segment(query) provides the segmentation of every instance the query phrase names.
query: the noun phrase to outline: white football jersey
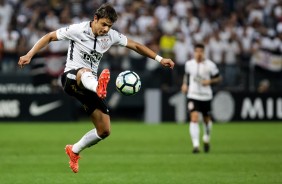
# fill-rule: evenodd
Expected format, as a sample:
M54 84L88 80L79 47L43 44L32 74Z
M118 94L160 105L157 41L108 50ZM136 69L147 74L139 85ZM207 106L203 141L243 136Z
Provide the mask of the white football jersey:
M189 77L189 87L187 95L188 98L203 101L211 100L213 96L211 87L210 85L206 86L204 86L199 82L202 80L207 80L211 79L212 76L215 76L219 74L219 71L215 63L210 60L207 59L199 63L194 59L190 60L185 63L185 73L190 76Z
M90 68L97 79L97 73L99 64L104 53L113 45L117 45L126 46L127 44L127 37L120 33L112 29L110 29L108 33L102 36L95 37L90 26L91 22L87 21L88 22L77 23L79 24L73 24L67 27L61 28L56 31L57 36L58 40L70 40L68 51L66 65L64 72L68 71L72 69L85 68Z

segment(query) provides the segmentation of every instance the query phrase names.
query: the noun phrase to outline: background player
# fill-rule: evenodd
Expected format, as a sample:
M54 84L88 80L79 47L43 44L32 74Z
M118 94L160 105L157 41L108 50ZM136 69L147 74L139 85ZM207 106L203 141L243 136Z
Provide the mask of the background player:
M111 5L107 4L104 4L95 12L93 20L71 25L49 33L42 37L27 54L21 57L18 62L19 66L22 67L27 64L29 64L33 56L52 41L63 40L70 40L69 45L66 64L63 76L62 77L62 84L65 92L79 100L86 111L90 116L95 128L86 133L78 142L73 145L66 145L66 152L70 158L70 166L74 173L78 172L78 165L79 153L86 148L92 146L110 135L110 120L109 111L105 101L104 100L107 94L106 88L110 78L110 72L108 69L104 69L97 81L97 75L99 63L104 53L113 45L124 46L135 51L140 54L156 60L162 64L163 66L173 68L175 63L170 59L163 58L147 47L132 40L111 28L113 24L117 19L117 13Z
M196 44L194 47L194 58L186 62L185 67L185 74L183 79L183 83L181 89L183 93L187 93L188 103L188 110L190 114L190 133L192 141L193 147L193 153L199 153L200 140L199 135L200 137L199 118L199 113L202 113L204 122L204 133L203 137L204 147L204 151L208 152L210 148L210 137L212 125L211 114L210 116L211 106L211 101L213 96L212 91L211 85L217 83L221 81L221 77L218 69L215 63L210 60L205 58L204 53L204 44Z

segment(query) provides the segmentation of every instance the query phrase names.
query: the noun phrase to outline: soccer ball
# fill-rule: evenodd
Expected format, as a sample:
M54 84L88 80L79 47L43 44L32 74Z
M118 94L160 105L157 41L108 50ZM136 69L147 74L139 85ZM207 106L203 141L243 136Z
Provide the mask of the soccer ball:
M127 71L122 72L117 76L116 81L116 89L122 94L126 96L131 96L135 94L139 91L141 87L141 83L140 78L135 72L127 70Z

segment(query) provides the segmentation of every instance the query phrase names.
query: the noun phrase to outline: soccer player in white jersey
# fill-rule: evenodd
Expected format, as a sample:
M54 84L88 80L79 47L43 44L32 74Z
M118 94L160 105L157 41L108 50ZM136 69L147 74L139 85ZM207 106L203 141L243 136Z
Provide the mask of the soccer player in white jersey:
M188 103L187 107L190 114L190 124L189 128L193 146L193 153L199 153L200 139L199 117L199 113L202 113L204 122L204 131L203 135L204 151L209 153L210 145L210 137L212 125L212 121L210 113L211 109L211 101L213 96L212 91L211 85L217 83L221 81L221 77L218 69L215 63L210 60L205 58L204 53L204 44L196 44L194 47L194 58L190 60L185 63L185 74L183 79L183 83L181 87L182 92L186 94L187 92Z
M97 78L97 74L99 63L104 53L113 45L124 46L135 51L140 54L156 60L162 65L171 69L174 67L174 63L171 59L163 58L147 47L128 38L122 34L110 28L117 19L117 14L113 7L109 4L103 4L100 8L95 11L94 20L71 25L67 27L56 30L47 34L40 39L26 55L19 58L18 65L22 67L27 64L29 64L33 56L52 41L69 40L69 47L67 56L67 60L64 72L62 76L62 85L66 93L78 99L82 104L85 110L90 116L95 128L86 133L78 142L72 145L66 145L65 149L70 159L69 163L73 172L78 172L78 159L80 158L79 153L86 148L97 144L100 140L104 139L110 135L110 120L109 111L105 101L107 85L110 78L110 72L108 69L104 69L101 73L98 80Z

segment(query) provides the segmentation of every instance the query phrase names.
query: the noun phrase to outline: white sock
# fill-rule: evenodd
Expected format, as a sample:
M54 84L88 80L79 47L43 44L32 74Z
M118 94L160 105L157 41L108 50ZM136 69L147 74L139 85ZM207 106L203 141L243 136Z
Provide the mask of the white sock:
M204 131L203 140L205 143L209 143L210 141L211 132L212 128L212 121L210 121L206 124L205 122L203 127Z
M84 87L89 90L95 92L96 92L96 87L97 89L98 82L96 78L92 73L93 72L84 72L81 76L81 81Z
M102 138L98 136L97 131L96 129L92 129L92 130L86 133L78 142L73 145L72 150L73 152L78 154L83 150L88 147L90 147L96 144L101 140L102 140Z
M199 148L200 143L199 138L200 132L199 128L199 124L196 122L190 122L190 128L189 126L190 132L190 133L192 141L193 147L197 147Z

